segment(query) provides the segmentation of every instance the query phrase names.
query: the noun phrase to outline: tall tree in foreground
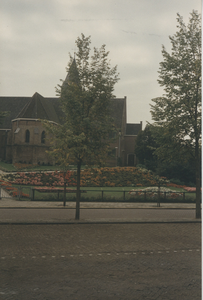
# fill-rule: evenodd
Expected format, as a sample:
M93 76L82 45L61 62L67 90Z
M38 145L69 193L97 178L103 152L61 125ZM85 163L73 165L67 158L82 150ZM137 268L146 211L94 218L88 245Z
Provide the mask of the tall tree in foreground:
M48 137L50 144L50 149L46 152L52 157L54 162L59 166L63 174L64 185L63 202L64 207L66 203L66 193L67 177L69 174L69 154L67 145L69 136L68 131L64 131L64 127L59 124L54 123L46 120L43 120L43 124L46 129L50 134Z
M154 103L151 107L151 114L156 126L163 128L163 133L165 136L165 143L157 149L156 154L160 157L167 156L172 153L175 155L184 147L193 158L194 156L196 171L196 218L201 218L201 212L200 203L201 197L200 178L201 168L200 170L201 134L201 19L199 14L195 10L191 14L188 25L185 25L181 16L177 13L178 30L175 35L169 37L172 45L172 49L171 54L167 52L164 46L162 47L163 62L160 63L159 77L158 81L160 85L164 87L165 94L161 97L152 99ZM176 148L171 152L172 144L176 144Z
M60 97L61 105L64 115L63 124L59 126L55 127L55 132L53 132L56 137L64 136L62 143L62 147L66 149L69 161L77 165L77 182L76 205L76 219L80 219L80 175L82 163L91 164L98 163L102 163L108 151L108 138L113 125L110 116L110 101L113 96L114 85L118 81L117 66L111 68L108 57L109 53L103 44L99 49L94 47L92 55L90 46L91 42L90 36L86 37L82 34L76 41L77 50L74 58L70 56L70 61L67 70L67 76L64 82L57 89L57 93ZM57 149L57 153L61 152ZM62 155L65 155L62 150Z

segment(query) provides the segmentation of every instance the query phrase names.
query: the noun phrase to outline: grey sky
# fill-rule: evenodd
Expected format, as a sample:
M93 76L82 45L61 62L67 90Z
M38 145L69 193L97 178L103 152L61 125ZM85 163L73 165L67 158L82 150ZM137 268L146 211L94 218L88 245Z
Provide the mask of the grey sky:
M106 43L106 49L110 51L111 66L118 65L120 80L115 87L115 97L127 96L127 118L129 123L133 123L151 121L150 107L151 99L162 95L162 90L157 83L159 64L162 60L161 48L163 44L170 52L171 46L168 35L175 35L177 23L176 19L178 11L183 17L184 22L188 24L189 14L194 9L201 13L201 0L96 0L1 0L0 7L0 96L32 96L36 91L43 96L56 96L55 87L60 83L60 79L66 79L66 69L69 59L69 53L74 53L76 38L83 33L87 36L91 35L92 47L99 47Z

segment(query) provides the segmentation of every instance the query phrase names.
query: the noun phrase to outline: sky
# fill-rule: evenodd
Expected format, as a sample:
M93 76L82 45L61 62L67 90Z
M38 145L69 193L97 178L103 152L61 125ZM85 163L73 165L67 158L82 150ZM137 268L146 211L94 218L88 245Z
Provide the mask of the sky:
M89 0L1 0L0 5L0 96L31 96L36 92L45 97L56 97L55 87L60 83L60 79L64 80L66 76L66 70L69 60L69 52L73 55L76 50L75 41L82 33L86 36L91 36L91 46L99 48L105 43L109 56L111 67L117 66L120 80L115 86L114 95L118 98L127 97L127 123L136 123L143 122L143 127L151 121L150 107L151 99L162 96L163 90L157 83L159 64L163 59L161 51L163 44L169 53L171 49L170 36L175 34L177 30L177 12L182 16L187 25L192 10L196 10L201 14L201 0Z

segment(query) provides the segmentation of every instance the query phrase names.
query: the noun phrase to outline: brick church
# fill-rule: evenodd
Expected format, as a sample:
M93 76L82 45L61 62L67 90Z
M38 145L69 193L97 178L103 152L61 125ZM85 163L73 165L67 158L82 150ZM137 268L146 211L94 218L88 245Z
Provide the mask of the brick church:
M0 111L7 111L8 113L0 127L0 160L14 163L41 164L45 165L54 163L45 150L48 150L50 146L49 138L40 120L47 120L56 124L60 123L61 112L60 108L59 99L55 97L44 97L36 92L32 97L0 97ZM126 121L126 97L117 99L117 98L111 100L111 110L115 125L118 131L117 137L111 145L113 156L109 158L107 165L112 166L116 166L119 157L123 167L124 166L132 166L136 165L136 159L134 152L136 137L140 130L142 130L142 122L135 124L128 124Z
M48 155L47 151L50 147L50 138L43 125L42 120L47 120L56 124L56 125L61 123L63 114L60 105L59 98L44 97L37 92L31 97L0 97L0 111L6 111L7 115L0 126L0 160L15 163L23 163L37 165L37 164L41 165L54 164L53 159ZM135 143L136 137L139 131L142 130L142 121L138 124L128 124L126 121L126 97L117 99L111 99L110 105L110 109L117 133L111 144L111 153L106 162L106 166L116 166L119 160L119 164L123 166L132 166L136 165L136 159L134 153ZM62 87L64 87L72 81L70 74L74 73L78 76L76 63L74 59ZM73 73L69 73L71 69Z

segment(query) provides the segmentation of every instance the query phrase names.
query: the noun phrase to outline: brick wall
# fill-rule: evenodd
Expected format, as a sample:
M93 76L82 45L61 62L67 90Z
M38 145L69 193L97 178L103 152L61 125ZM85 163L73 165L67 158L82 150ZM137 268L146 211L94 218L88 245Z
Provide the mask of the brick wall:
M43 164L49 164L47 163L53 164L53 160L46 152L50 146L50 135L45 133L46 131L41 121L37 120L25 120L20 119L12 121L12 134L11 132L12 138L12 162L15 163L22 162L20 163ZM43 131L45 134L44 136Z

